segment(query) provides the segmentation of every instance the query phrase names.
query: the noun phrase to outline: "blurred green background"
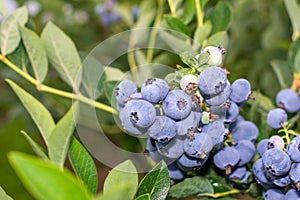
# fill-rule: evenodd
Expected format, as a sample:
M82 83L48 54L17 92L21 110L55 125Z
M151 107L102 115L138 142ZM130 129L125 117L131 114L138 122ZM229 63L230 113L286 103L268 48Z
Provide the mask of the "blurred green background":
M223 0L232 6L233 20L229 29L229 42L224 63L224 67L228 68L230 72L229 78L231 81L241 77L248 79L254 89L273 99L277 92L281 88L270 62L275 59L287 60L287 53L291 42L292 28L284 4L282 0ZM19 6L26 5L30 13L30 26L40 33L47 21L51 20L71 37L79 50L88 52L105 39L113 35L131 28L132 24L126 18L125 13L132 15L133 22L145 13L138 12L141 1L114 1L108 0L104 1L90 0L67 0L63 1L55 0L48 1L44 0L30 1L18 0L4 0L5 4L10 12ZM20 134L20 130L26 130L37 141L42 144L42 140L33 122L15 95L5 82L5 78L10 78L18 83L43 102L57 120L67 109L72 101L59 97L37 92L35 88L17 75L0 62L0 89L1 93L0 104L0 184L7 193L15 199L27 200L32 198L26 191L8 163L6 155L8 151L15 150L32 153L31 149L24 137ZM135 146L136 140L123 134L118 128L111 126L111 122L107 122L107 132L111 132L110 138L124 148L140 149L139 145ZM46 83L52 86L68 90L66 85L50 70ZM125 71L129 69L127 62L120 58L115 64ZM171 58L164 62L173 68L179 62L177 58ZM107 171L102 164L98 163L102 181ZM207 10L217 4L218 0L210 0L207 6ZM169 13L169 8L166 2L164 8L165 13ZM195 16L190 26L197 23ZM122 18L118 14L123 13ZM288 67L284 70L290 71Z

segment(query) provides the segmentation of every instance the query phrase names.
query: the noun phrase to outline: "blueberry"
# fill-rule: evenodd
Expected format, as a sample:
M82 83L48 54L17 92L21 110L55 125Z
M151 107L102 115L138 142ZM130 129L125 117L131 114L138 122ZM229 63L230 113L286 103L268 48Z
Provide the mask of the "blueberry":
M297 188L299 192L300 188L300 163L293 163L290 170L289 175L296 188Z
M126 105L126 106L128 110L127 115L130 119L133 124L141 128L146 128L152 125L154 122L156 118L156 111L153 105L147 101L143 100L130 100Z
M232 131L240 122L245 121L244 117L240 115L239 115L236 120L230 123L229 126L229 131L232 132Z
M256 125L253 122L249 121L241 121L232 131L232 138L233 142L237 142L241 140L249 140L254 143L257 138L258 134L258 129Z
M191 97L181 90L173 90L171 91L170 91L163 102L162 107L166 115L175 120L181 120L185 118L189 115L191 111L192 103Z
M137 92L137 88L135 84L130 80L122 80L115 89L115 94L117 102L119 105L124 106L125 103L129 96Z
M225 170L225 171L227 175L231 173L231 168L236 166L240 160L240 156L238 151L235 148L231 147L225 147L219 151L214 155L213 160L215 165L220 169Z
M178 166L176 162L176 161L168 165L168 169L171 181L172 180L182 180L185 176L184 172L181 171Z
M219 94L223 91L226 86L227 80L227 75L225 71L222 68L213 66L214 67L209 67L203 70L200 74L198 78L198 86L200 90L204 95L209 96L215 96Z
M300 136L296 136L298 137L293 138L289 144L288 144L286 153L287 153L292 161L297 162L299 163L300 161Z
M289 175L285 175L287 176L280 177L276 177L273 179L273 183L278 186L281 187L286 187L290 185L291 181Z
M206 158L209 154L209 153L212 149L214 145L211 137L207 134L196 132L193 137L189 138L186 138L184 144L184 148L185 152L188 156L201 158L202 159Z
M211 121L213 121L217 119L221 120L225 120L225 119L227 112L227 107L225 105L222 105L218 106L210 106L210 117Z
M288 117L286 112L282 109L280 108L276 108L274 109L269 111L267 117L267 123L270 127L274 129L278 129L282 127L283 123L287 122Z
M290 89L284 89L277 93L276 98L276 102L278 107L285 109L287 112L292 113L297 112L300 108L300 98L298 94L294 91Z
M155 122L153 124L148 130L147 132L150 137L158 141L163 143L168 142L177 134L177 126L174 120L166 116L156 116Z
M161 79L157 78L150 78L144 83L143 84L141 90L142 97L146 100L152 103L157 103L165 98L168 93L169 86L168 86L167 82Z
M268 147L269 139L264 139L260 141L257 145L257 150L259 155L261 156L265 153L264 152L268 150Z
M224 139L224 133L226 133L225 127L223 121L221 120L217 120L213 121L208 124L203 126L202 128L202 132L210 136L214 145L215 145L220 142L220 138L223 137Z
M158 162L162 160L163 160L163 156L158 152L156 147L155 140L151 139L153 138L148 138L146 144L145 152L146 150L146 152L152 159L153 160L156 162Z
M278 189L269 189L263 192L263 196L265 200L284 200L285 198L284 194Z
M279 150L279 149L274 148L268 150L263 154L262 159L266 171L267 171L271 174L277 176L281 176L287 174L290 169L291 166L291 162L289 157L283 150Z
M295 189L292 189L288 190L288 191L285 195L285 200L300 200L300 192Z
M180 136L175 136L170 142L164 143L156 141L155 143L159 153L165 157L171 159L176 159L180 157L184 152L183 144L184 142L184 138Z
M231 174L230 173L229 178L230 180L234 179L238 179L239 180L243 179L246 174L247 170L245 166L241 166L243 167L239 167L233 170Z
M176 122L176 124L178 128L178 135L184 135L193 134L193 133L197 128L201 118L201 112L191 111L191 112L188 117L180 121Z
M177 161L178 167L182 170L186 172L194 170L198 170L204 165L208 158L207 156L205 159L198 158L192 157L191 157L185 154L183 154Z
M231 87L230 100L236 103L242 103L248 99L251 93L251 87L250 83L245 79L241 78L236 80L232 83Z
M241 140L233 147L239 152L240 158L240 162L239 160L238 166L242 166L250 162L252 159L254 155L256 150L254 145L251 141L247 140Z
M252 167L252 172L254 175L258 183L265 187L270 187L274 185L271 181L267 178L265 169L261 158L259 158L259 159L255 161Z
M229 106L227 110L226 109L226 114L225 123L230 123L236 120L239 115L239 108L237 104L233 102L229 102Z

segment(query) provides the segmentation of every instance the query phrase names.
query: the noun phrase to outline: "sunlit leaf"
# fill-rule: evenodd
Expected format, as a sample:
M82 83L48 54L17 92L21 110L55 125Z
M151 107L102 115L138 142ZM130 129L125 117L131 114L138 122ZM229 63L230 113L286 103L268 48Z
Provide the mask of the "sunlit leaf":
M47 161L48 157L45 152L40 145L33 140L25 131L21 131L21 132L24 136L31 146L33 150L40 158L45 159L46 159Z
M296 0L284 0L285 5L291 21L293 29L293 33L296 34L300 34L300 6L297 2Z
M20 42L21 38L18 28L19 24L20 25L24 26L28 19L28 12L25 6L19 8L10 15L3 19L3 20L0 26L0 47L2 55L7 55L13 52L18 46Z
M122 184L124 185L119 185L106 192L100 194L93 198L93 200L132 200L132 198L133 197L129 196L128 190L131 190L130 185L126 185Z
M220 45L222 47L226 49L228 44L229 38L228 39L228 34L224 31L220 32L219 32L215 34L208 38L207 42L206 42L205 46L216 46Z
M46 144L48 145L48 139L55 126L54 120L48 110L35 98L34 97L9 79L6 79L6 80L12 88L17 95L28 112L38 128Z
M65 200L69 199L76 200L90 200L91 196L81 183L66 169L63 171L56 165L49 161L44 161L35 157L19 152L11 152L8 154L8 158L12 166L28 191L37 199L44 200Z
M7 12L6 7L4 3L4 0L0 0L0 15L5 16Z
M212 28L212 25L210 21L206 21L203 26L199 27L198 26L194 34L194 41L199 48L201 46L203 42L207 37L210 33Z
M92 194L96 194L98 187L98 181L97 170L93 160L89 153L87 151L80 143L77 139L73 138L71 142L70 148L68 154L70 162L77 176L84 182L86 186Z
M144 194L140 196L135 199L136 200L151 200L150 195L148 194Z
M9 196L7 195L5 191L4 191L2 187L0 187L0 199L3 200L14 200Z
M20 26L20 31L23 42L26 49L26 51L30 60L31 65L33 69L34 75L38 83L41 84L45 78L48 70L48 63L45 49L44 48L42 40L41 40L37 34L29 29Z

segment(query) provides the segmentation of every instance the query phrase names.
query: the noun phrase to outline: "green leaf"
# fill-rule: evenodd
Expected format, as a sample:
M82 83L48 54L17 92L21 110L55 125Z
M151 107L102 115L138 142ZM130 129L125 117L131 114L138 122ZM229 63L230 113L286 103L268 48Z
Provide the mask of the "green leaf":
M55 126L54 120L48 110L36 99L30 94L28 93L16 84L7 78L6 80L8 83L12 88L17 95L28 112L38 128L47 146L48 144L48 139L51 133Z
M207 18L211 21L212 25L212 32L211 30L212 35L218 32L222 31L226 31L229 27L232 20L232 13L230 5L222 1L219 1L219 2L210 13Z
M222 47L226 49L226 48L228 45L229 38L228 37L228 33L227 35L226 31L221 31L223 32L219 32L215 34L208 38L207 42L205 46L216 46L220 45Z
M285 88L291 85L293 77L292 74L292 70L290 66L286 61L278 60L272 60L271 63L272 68L275 73L280 84L281 88Z
M62 79L71 86L75 93L78 93L78 89L81 82L81 61L74 43L64 32L51 22L49 22L46 26L42 32L41 37L45 45L48 57L50 62L57 71Z
M106 81L104 84L105 93L106 97L110 103L111 101L112 103L112 101L114 97L114 90L117 85L120 82L118 81Z
M0 47L2 54L3 55L7 55L13 52L18 46L20 42L21 38L18 28L19 24L20 25L24 26L28 19L28 12L25 6L19 8L10 15L3 19L3 20L0 26Z
M9 60L25 72L29 71L27 70L30 66L30 61L24 45L23 42L20 42L18 47L10 54L7 57Z
M194 57L196 56L188 52L184 52L179 55L181 60L187 65L192 68L194 67L198 68L196 67L199 67L200 64L198 60L196 60L198 59Z
M119 81L123 79L121 78L123 78L125 74L120 69L113 67L106 66L104 70L105 70L106 77L106 81Z
M189 29L180 19L170 16L166 15L164 18L166 21L168 25L171 29L175 31L180 32L188 36L190 35L190 33Z
M199 194L206 193L213 194L214 192L213 188L209 180L205 178L197 176L196 176L192 178L187 178L183 181L171 187L168 196L171 197L178 198L182 198Z
M132 200L132 197L129 196L128 192L131 188L130 189L130 185L120 185L122 186L117 186L110 190L104 193L102 193L93 198L93 200Z
M203 11L206 4L207 4L209 0L201 0L200 2L201 8Z
M189 24L192 20L194 16L196 10L195 9L195 0L186 0L185 2L184 9L182 17L181 17L183 22L185 23L183 24Z
M300 7L296 0L284 0L285 5L291 21L293 29L293 35L298 35L299 37L300 31Z
M212 25L210 21L206 21L203 26L199 27L198 26L194 34L194 41L197 42L198 45L196 46L201 46L201 45L206 38L207 38L211 31L212 27Z
M210 182L210 183L213 188L214 193L221 193L230 191L232 189L226 182L224 177L218 175L214 170L210 169L208 175L207 173L206 177Z
M50 161L44 161L35 157L19 152L9 152L8 157L10 163L25 186L30 193L37 199L44 200L65 200L69 199L76 200L87 200L92 199L90 195L80 182L66 169L63 171Z
M49 142L48 146L49 158L54 162L60 167L63 168L66 156L68 151L71 138L72 135L74 131L75 126L75 122L77 118L78 110L78 103L75 103L68 111L59 121L57 124L49 137Z
M87 92L90 98L95 99L96 99L102 94L104 85L104 81L106 80L106 73L104 72L104 68L96 58L92 56L82 52L81 51L80 56L82 59L82 83L84 88Z
M300 73L300 50L299 50L296 55L294 64L293 65L294 71Z
M119 14L124 22L130 27L132 26L134 22L132 13L130 9L131 7L126 6L121 4L122 5L118 4L117 5L113 7L113 10Z
M90 155L77 139L73 138L71 142L70 148L68 154L69 159L73 169L78 177L84 182L86 186L92 194L96 194L98 187L98 182L97 169L91 156Z
M161 200L165 199L168 193L170 186L170 182L169 173L166 164L162 161L161 161L149 172L146 175L142 180L140 184L138 189L137 194L138 197L145 194L149 194L151 200Z
M2 187L0 187L0 199L3 200L14 200L9 196L7 195L5 191L4 191Z
M21 27L19 27L22 39L27 53L30 60L31 65L33 69L34 75L39 85L40 84L41 84L45 78L48 70L48 63L45 49L44 48L42 41L37 34L29 29L19 26Z
M252 96L256 97L255 98L255 100L250 100L246 102L251 105L252 109L255 109L262 113L266 114L268 111L274 109L275 107L272 100L268 97L264 95L258 91L252 91Z
M48 157L45 152L40 145L35 142L25 131L21 131L21 132L27 140L31 146L33 150L39 157L43 159L48 160Z
M136 200L151 200L150 195L151 194L144 194L136 198Z
M138 184L138 177L136 169L132 162L128 160L118 165L110 171L110 172L106 178L103 188L103 193L105 194L115 189L124 185L130 186L129 187L127 191L126 199L124 196L124 200L129 199L133 199L134 196L136 192Z
M5 16L7 12L6 7L4 3L4 0L0 0L0 15Z
M299 50L300 52L300 36L298 39L291 44L290 48L288 53L289 59L290 64L293 65L295 61L295 58L298 52Z

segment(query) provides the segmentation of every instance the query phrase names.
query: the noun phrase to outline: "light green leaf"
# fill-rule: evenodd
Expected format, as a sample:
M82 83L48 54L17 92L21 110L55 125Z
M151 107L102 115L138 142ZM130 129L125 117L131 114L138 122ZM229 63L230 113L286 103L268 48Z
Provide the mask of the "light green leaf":
M297 2L296 0L284 0L285 5L291 21L293 29L293 34L294 36L298 35L299 37L300 33L300 6Z
M129 199L133 199L134 196L136 192L138 184L138 177L136 169L132 162L128 160L118 165L110 171L110 172L106 178L106 179L104 183L103 190L104 195L110 191L115 190L114 188L118 188L118 186L126 185L130 186L129 187L127 191L128 195L125 197L129 197Z
M293 64L294 71L300 73L300 50L299 50L296 55L294 65Z
M113 67L106 66L105 68L106 80L107 81L118 81L123 80L121 79L125 76L124 71L123 73L120 69Z
M45 160L48 160L48 157L45 152L40 145L35 142L25 131L21 131L21 132L27 140L31 146L34 152L41 158Z
M128 191L131 190L130 185L126 185L122 184L124 185L119 185L104 193L102 193L93 198L93 200L132 200L132 197L130 197Z
M19 8L10 15L3 19L3 20L0 26L0 47L2 54L3 55L7 55L13 52L18 46L20 42L21 38L18 28L19 24L20 25L24 26L28 19L28 12L25 6Z
M68 154L69 159L73 169L78 177L84 182L86 186L92 194L96 194L98 187L98 182L97 169L91 156L90 155L77 139L73 138L71 142L70 148Z
M271 63L272 68L275 73L280 84L281 88L285 88L292 84L291 83L293 78L292 74L292 70L290 66L286 61L278 60L272 60Z
M57 71L62 79L68 84L69 84L76 93L79 91L78 89L81 82L81 61L74 43L64 32L51 22L49 22L44 29L41 35L41 37L44 43L48 58L50 62Z
M179 19L171 16L165 15L164 18L166 21L168 25L171 29L175 31L180 32L188 36L190 35L190 32L188 27Z
M4 0L0 0L0 15L5 16L7 12L6 7L4 3Z
M9 197L1 186L0 189L0 199L3 200L13 200L10 196Z
M150 195L148 194L144 194L136 198L136 200L151 200L150 197Z
M222 1L219 1L218 3L210 13L207 18L211 21L212 25L212 34L214 34L221 31L226 31L230 25L230 24L232 20L232 13L230 5Z
M214 192L213 188L209 180L203 177L197 176L191 178L187 178L183 181L171 187L168 196L171 197L178 198L182 198L195 195L204 193L208 193L213 194Z
M34 97L9 79L6 79L6 80L12 88L17 95L35 123L39 130L47 146L48 144L48 139L51 133L55 126L54 120L53 119L49 111L36 99Z
M207 42L206 42L205 46L216 46L220 45L222 47L226 49L226 48L228 45L229 38L228 37L228 33L227 35L226 31L221 31L223 32L219 32L215 34L208 38Z
M292 64L293 65L295 61L295 58L298 52L299 50L300 52L300 36L297 40L292 43L289 49L288 56L289 56L289 60L290 64Z
M206 4L207 4L209 0L201 0L200 2L201 8L203 11Z
M161 161L149 172L147 174L142 180L140 184L137 192L137 196L140 196L145 194L149 194L151 200L164 200L166 197L168 193L170 186L170 182L169 173L166 164L162 161Z
M94 57L81 52L80 56L82 59L82 83L84 88L87 92L90 98L95 99L96 99L102 94L104 85L104 81L106 80L106 73L104 72L104 68L98 60Z
M119 14L124 22L130 27L132 26L134 22L132 13L130 9L132 7L129 7L125 5L119 4L117 4L117 5L113 7L113 10Z
M38 83L41 84L45 78L48 70L48 63L45 49L44 48L42 41L37 34L29 29L19 26L21 27L19 27L22 39L27 53L30 60L31 65L33 69L34 75Z
M74 131L75 126L75 122L77 118L78 110L78 103L75 103L68 111L59 121L57 124L49 137L48 151L50 160L51 160L56 163L59 167L63 168L65 160L69 147L71 137Z
M66 169L63 171L50 161L44 161L35 157L19 152L9 152L8 157L10 163L25 186L30 193L37 199L44 200L66 200L70 199L75 200L89 200L92 198L88 192L78 180Z
M212 25L210 21L206 21L203 26L199 27L198 26L194 34L194 41L197 45L197 47L201 46L201 45L206 38L207 38L211 31L212 27Z
M181 17L183 22L185 23L183 24L189 24L193 18L195 13L195 0L186 0L184 5L184 9L182 17Z

